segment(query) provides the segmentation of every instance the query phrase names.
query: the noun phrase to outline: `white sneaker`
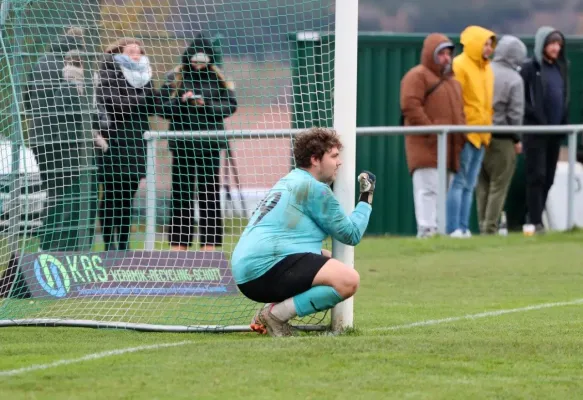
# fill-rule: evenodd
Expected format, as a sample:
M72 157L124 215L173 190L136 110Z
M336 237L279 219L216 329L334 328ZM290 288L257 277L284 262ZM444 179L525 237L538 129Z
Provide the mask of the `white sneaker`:
M449 236L453 238L465 238L467 237L464 232L460 229L456 229L456 230L452 232Z
M471 232L470 230L466 230L463 234L464 236L462 237L467 238L471 238L472 236Z

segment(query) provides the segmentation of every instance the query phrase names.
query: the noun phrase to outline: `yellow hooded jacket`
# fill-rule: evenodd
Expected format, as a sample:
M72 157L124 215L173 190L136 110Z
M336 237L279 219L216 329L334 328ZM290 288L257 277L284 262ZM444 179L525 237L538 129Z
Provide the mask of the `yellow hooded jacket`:
M462 87L465 114L468 125L492 125L493 111L493 101L494 77L489 60L485 60L482 55L484 45L492 37L492 47L495 47L495 34L491 31L478 26L468 26L461 34L461 42L463 46L463 53L453 59L453 70L456 78L460 83ZM466 136L468 141L477 148L490 143L491 133L468 133Z

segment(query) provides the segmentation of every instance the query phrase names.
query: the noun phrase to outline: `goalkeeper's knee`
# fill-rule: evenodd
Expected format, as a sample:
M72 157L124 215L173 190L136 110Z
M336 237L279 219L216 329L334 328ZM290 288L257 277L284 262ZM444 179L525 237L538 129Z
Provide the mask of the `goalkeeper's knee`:
M349 268L344 269L346 270L342 270L342 274L337 278L333 285L339 294L345 299L352 297L356 292L359 286L360 282L360 275L355 269Z
M340 296L344 299L348 298L355 294L360 284L360 277L357 271L353 268L347 266L341 262L335 259L331 259L321 268L315 277L313 282L313 286L317 286L321 285L333 287Z

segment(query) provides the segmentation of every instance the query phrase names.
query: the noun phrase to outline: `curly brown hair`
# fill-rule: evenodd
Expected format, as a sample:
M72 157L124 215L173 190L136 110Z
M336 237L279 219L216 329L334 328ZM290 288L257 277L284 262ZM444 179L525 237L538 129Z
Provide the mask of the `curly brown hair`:
M300 168L308 168L312 166L311 158L313 157L317 160L321 160L326 153L334 148L341 150L343 146L338 135L335 130L316 127L301 133L295 138L293 146L293 152L296 166Z

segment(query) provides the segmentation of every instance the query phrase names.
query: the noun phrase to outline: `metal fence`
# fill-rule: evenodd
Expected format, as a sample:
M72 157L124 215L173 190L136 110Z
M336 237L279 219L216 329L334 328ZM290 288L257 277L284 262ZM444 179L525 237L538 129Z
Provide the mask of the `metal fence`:
M398 126L388 127L356 127L356 136L379 136L420 135L431 133L438 135L438 198L437 202L438 232L446 235L446 201L447 187L447 135L451 133L467 133L471 132L492 133L547 134L568 134L568 172L567 197L567 229L574 228L574 198L575 194L574 171L576 161L577 141L577 134L583 131L583 125L531 126L486 126L435 125L429 126L402 127ZM271 130L241 130L219 131L178 132L170 131L149 131L145 133L144 137L148 144L147 149L147 181L146 250L154 249L156 226L156 176L155 172L156 158L156 144L158 140L173 138L186 138L217 137L233 139L244 139L291 138L305 129L275 129ZM378 181L382 186L382 176L378 176Z

